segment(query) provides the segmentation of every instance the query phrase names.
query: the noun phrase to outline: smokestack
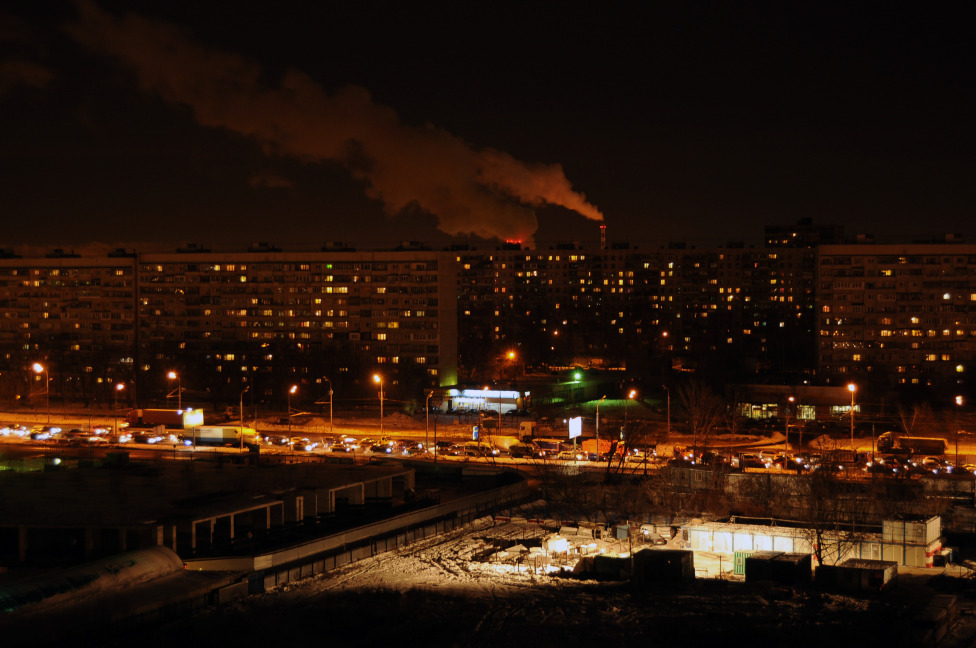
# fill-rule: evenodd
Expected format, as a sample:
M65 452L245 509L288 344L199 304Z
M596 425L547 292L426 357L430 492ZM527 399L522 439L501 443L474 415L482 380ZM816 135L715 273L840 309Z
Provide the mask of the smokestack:
M600 228L600 237L601 235L600 247L601 251L606 251L606 225L601 223Z

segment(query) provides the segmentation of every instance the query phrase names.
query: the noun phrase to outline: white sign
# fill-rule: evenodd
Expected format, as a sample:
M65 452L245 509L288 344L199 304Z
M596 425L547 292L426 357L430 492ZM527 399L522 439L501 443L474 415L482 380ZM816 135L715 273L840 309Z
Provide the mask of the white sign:
M569 420L569 438L576 438L581 436L582 430L582 417L576 417Z

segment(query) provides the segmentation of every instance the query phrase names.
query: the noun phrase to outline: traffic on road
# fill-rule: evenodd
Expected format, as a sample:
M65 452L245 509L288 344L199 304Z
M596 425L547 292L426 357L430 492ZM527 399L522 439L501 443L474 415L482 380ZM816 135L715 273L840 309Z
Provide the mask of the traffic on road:
M976 464L962 463L955 465L943 454L915 455L897 452L877 453L832 449L819 452L775 452L764 446L704 450L697 456L685 446L676 443L659 455L655 447L625 449L621 445L612 452L596 453L562 439L526 439L497 446L487 442L451 437L431 443L423 436L407 432L357 437L348 435L305 432L293 434L235 426L199 426L188 430L180 429L121 427L117 430L110 426L70 427L66 424L31 425L7 423L0 426L0 442L39 447L137 448L143 450L250 452L299 455L308 458L340 458L357 463L386 459L429 461L453 461L508 464L543 464L595 470L610 466L621 472L649 472L665 467L704 467L717 470L803 474L821 471L860 477L884 476L903 477L934 475L974 475Z

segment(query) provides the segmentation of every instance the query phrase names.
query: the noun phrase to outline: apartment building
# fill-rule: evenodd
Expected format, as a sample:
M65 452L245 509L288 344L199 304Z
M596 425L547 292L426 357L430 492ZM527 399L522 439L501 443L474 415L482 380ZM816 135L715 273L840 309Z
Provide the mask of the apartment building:
M174 390L165 374L178 370L188 378L179 388L197 399L235 402L245 388L258 401L282 399L284 386L300 384L305 398L318 400L333 387L364 394L369 376L382 372L387 389L416 395L424 389L484 375L487 367L503 379L514 355L524 368L580 365L643 372L700 372L731 381L825 384L871 380L881 387L957 385L966 378L976 335L976 245L948 244L799 246L631 249L622 245L586 250L572 244L539 251L504 245L497 249L284 252L266 247L240 252L212 252L197 248L166 254L118 254L92 258L60 253L34 258L0 257L0 399L36 398L43 385L31 365L40 360L50 365L51 391L68 400L109 401L115 382L126 382L126 401L150 402Z
M909 245L830 245L819 248L818 323L818 351L821 376L828 381L864 380L883 386L913 385L932 388L950 388L967 384L976 351L976 246L961 244L913 244ZM953 391L946 398L951 401Z
M223 253L196 251L190 253L146 254L115 258L0 258L0 304L5 304L1 338L5 363L19 379L3 381L7 398L28 397L31 363L41 360L52 365L51 379L74 382L55 385L51 390L70 400L114 397L105 385L123 380L129 385L124 397L137 403L173 389L166 377L170 370L185 375L180 387L194 400L233 401L242 390L250 387L258 399L275 399L285 383L297 383L325 393L336 383L353 385L378 372L385 379L387 391L456 383L457 334L456 279L452 255L434 252L336 252L290 253L262 251Z
M68 393L110 401L112 383L131 373L136 340L136 269L133 256L124 255L89 258L57 251L44 257L27 259L0 257L0 397L8 402L41 398L50 393ZM33 363L40 361L59 367L60 371L43 374L32 370Z

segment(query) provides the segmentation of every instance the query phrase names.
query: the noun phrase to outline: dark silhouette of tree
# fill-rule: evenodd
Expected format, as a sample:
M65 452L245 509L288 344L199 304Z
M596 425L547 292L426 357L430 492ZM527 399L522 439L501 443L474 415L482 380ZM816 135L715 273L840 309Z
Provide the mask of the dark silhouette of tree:
M678 399L684 412L692 439L693 451L696 457L701 455L704 450L709 444L713 431L726 416L725 404L719 396L701 380L692 380L679 386L678 391Z

